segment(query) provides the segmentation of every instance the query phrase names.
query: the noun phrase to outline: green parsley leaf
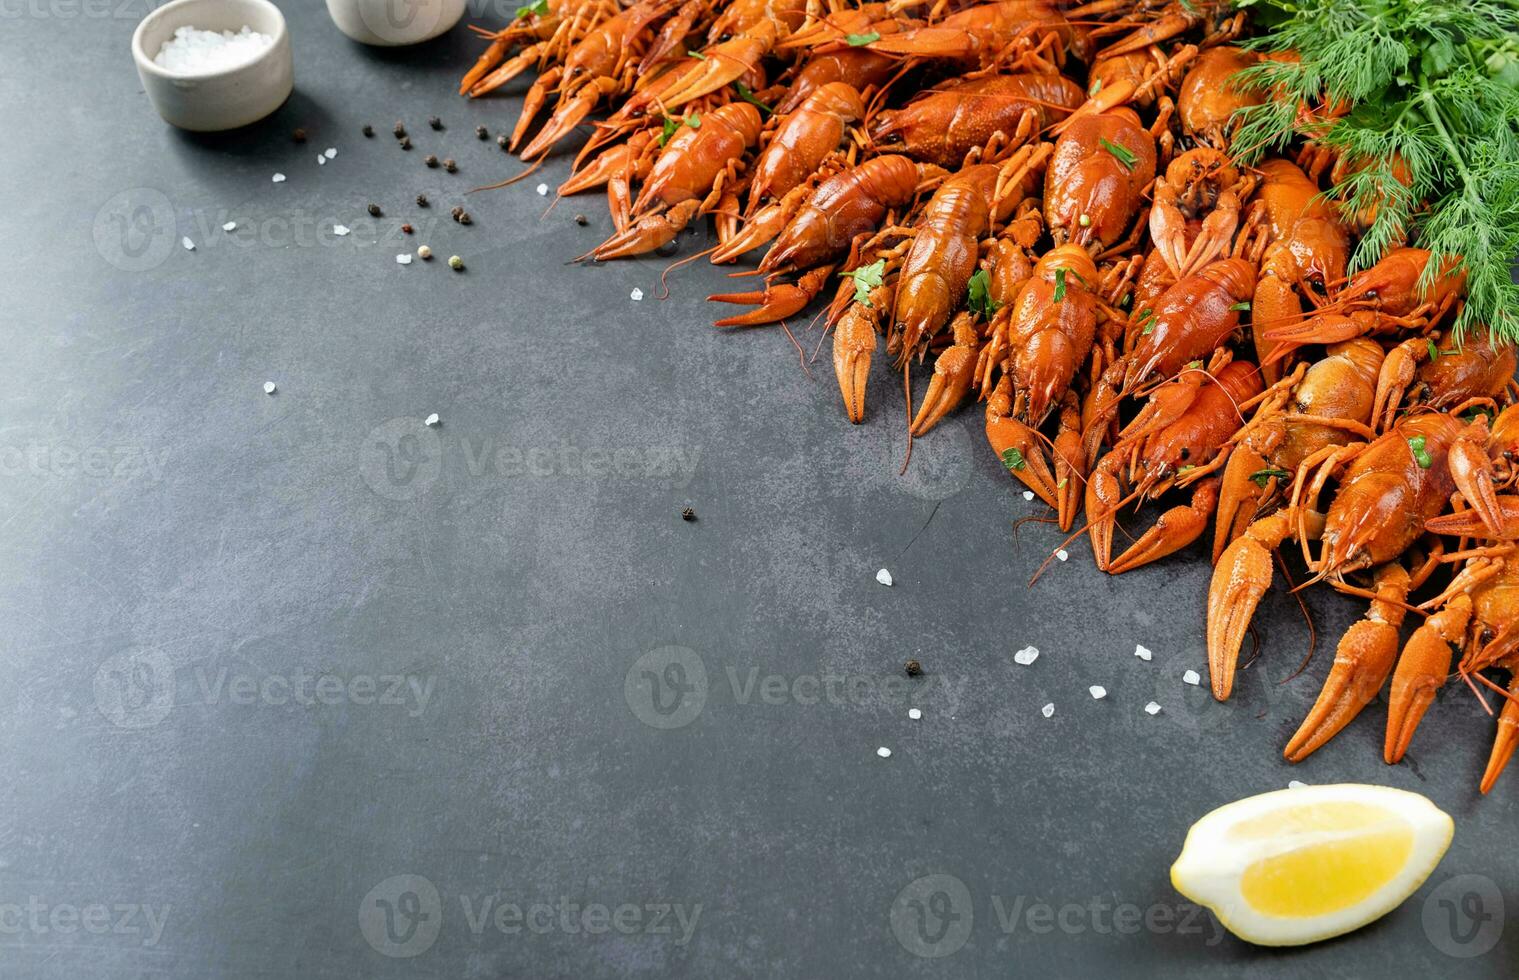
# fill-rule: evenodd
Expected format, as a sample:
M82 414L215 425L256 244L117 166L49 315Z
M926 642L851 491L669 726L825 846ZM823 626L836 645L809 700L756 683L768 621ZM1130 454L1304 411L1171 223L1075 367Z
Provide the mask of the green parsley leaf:
M686 55L689 57L702 61L707 61L707 56L699 51L687 49Z
M1251 304L1247 301L1242 301L1231 305L1230 310L1232 311L1243 312L1251 310Z
M1254 472L1249 478L1259 487L1263 489L1272 477L1276 478L1280 481L1286 480L1290 477L1290 473L1282 469L1274 468L1267 468Z
M1010 447L1001 454L1001 458L1004 465L1009 471L1020 471L1025 467L1026 461L1023 453L1017 447Z
M517 8L516 15L517 19L522 19L532 16L546 16L549 12L549 6L547 0L534 0L533 3Z
M1138 159L1133 152L1122 146L1113 143L1103 138L1099 138L1099 145L1117 159L1120 164L1127 170L1133 171Z
M1433 464L1432 458L1426 450L1426 440L1424 436L1415 436L1407 440L1415 460L1421 469L1429 469Z
M1440 355L1440 352L1432 339L1427 340L1427 349L1431 363L1437 361Z
M848 45L857 47L870 44L880 39L881 35L877 32L872 32L864 34L848 34L845 39Z
M854 301L862 304L869 308L874 308L868 297L871 290L882 285L884 278L886 261L883 257L875 262L851 271L841 272L839 276L851 278L855 287Z
M1147 308L1140 311L1136 324L1141 327L1141 331L1142 335L1147 336L1153 333L1156 325L1156 317L1152 309Z
M657 140L659 146L663 148L680 127L680 120L667 116L663 118L662 131Z
M741 81L734 82L739 98L743 101L747 102L755 106L765 114L773 114L773 109L757 99L753 92Z
M1102 88L1102 79L1098 78L1093 83L1089 90L1089 97L1096 97L1100 92Z
M984 269L979 269L970 278L967 288L967 307L983 319L990 320L1003 305L989 296L989 275Z
M701 126L701 118L698 112L692 112L684 118L684 124L694 130L699 130Z

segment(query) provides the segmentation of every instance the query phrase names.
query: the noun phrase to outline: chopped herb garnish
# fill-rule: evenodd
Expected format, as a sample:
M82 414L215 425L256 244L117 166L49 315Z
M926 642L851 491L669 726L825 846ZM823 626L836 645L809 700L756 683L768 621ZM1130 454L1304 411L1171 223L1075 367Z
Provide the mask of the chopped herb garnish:
M1429 469L1433 464L1432 458L1426 450L1426 439L1423 435L1412 437L1407 440L1415 460L1421 469Z
M1122 146L1113 143L1100 137L1099 145L1117 159L1120 164L1127 170L1133 170L1138 158L1133 152Z
M1067 291L1066 282L1067 269L1058 267L1055 271L1055 288L1052 302L1058 303L1064 300Z
M1017 447L1010 447L1001 454L1001 458L1004 465L1009 471L1018 471L1023 469L1026 465L1026 461L1023 453Z
M1142 335L1148 336L1154 331L1156 323L1156 317L1152 309L1147 308L1140 311L1136 324L1140 326Z
M880 39L881 35L877 32L872 32L864 34L848 34L845 39L848 45L857 47L870 44Z
M693 111L683 119L684 124L694 130L699 130L701 125L701 118L699 114Z
M1231 305L1230 311L1243 312L1251 310L1251 305L1249 301L1242 301Z
M986 270L977 270L969 280L967 288L967 305L971 312L976 313L979 317L989 320L1001 308L1002 304L989 296L989 278Z
M689 57L702 61L707 61L707 56L699 51L687 49L686 55Z
M1433 362L1437 361L1440 355L1440 352L1432 339L1427 341L1427 348L1430 360Z
M516 17L520 19L532 16L546 16L549 12L549 6L547 0L536 0L533 3L517 8Z
M1267 468L1256 471L1249 478L1259 487L1264 488L1271 478L1275 478L1279 480L1287 480L1290 476L1289 472L1282 469L1274 468Z
M854 301L862 304L869 308L874 308L868 297L871 290L882 285L884 279L886 259L878 259L877 261L854 270L840 273L840 277L847 277L853 280L855 290Z
M1102 79L1098 78L1093 83L1089 90L1089 97L1095 97L1100 93L1102 86Z
M741 81L734 82L739 98L743 101L747 102L755 106L766 114L770 114L774 111L768 106L756 98L753 92Z
M667 116L663 120L662 132L657 140L659 146L664 147L672 136L676 133L680 126L680 120Z

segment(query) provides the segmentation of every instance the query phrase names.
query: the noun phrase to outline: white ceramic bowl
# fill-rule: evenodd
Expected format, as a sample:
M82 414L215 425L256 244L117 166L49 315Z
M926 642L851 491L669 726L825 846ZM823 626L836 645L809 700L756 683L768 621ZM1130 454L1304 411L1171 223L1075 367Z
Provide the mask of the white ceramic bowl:
M341 31L352 39L366 44L382 46L397 46L414 44L429 40L452 28L462 18L467 0L325 0L329 15Z
M268 0L174 0L148 13L133 33L132 48L140 79L154 107L165 120L178 127L195 131L219 131L245 126L269 115L287 99L293 88L293 65L284 15ZM187 26L205 30L238 32L244 26L273 38L273 44L252 59L231 68L203 74L184 74L167 71L152 60L176 29Z

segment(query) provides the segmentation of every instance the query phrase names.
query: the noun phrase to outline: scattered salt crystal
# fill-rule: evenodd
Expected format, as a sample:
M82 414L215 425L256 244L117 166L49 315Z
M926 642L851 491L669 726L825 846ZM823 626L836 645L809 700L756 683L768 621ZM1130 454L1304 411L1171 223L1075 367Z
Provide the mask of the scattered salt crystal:
M877 748L877 755L881 758L885 759L891 757L891 749L884 746Z
M1182 678L1185 683L1196 686L1200 684L1201 679L1199 673L1193 669L1188 669L1183 673Z
M1069 554L1067 550L1062 548L1056 551L1056 558L1062 562L1066 562L1069 558Z
M263 386L263 389L266 394L272 395L276 392L277 388L276 384L272 381L266 381Z
M424 420L424 424L431 427L436 426L440 423L440 416L436 413L432 413Z
M407 265L411 264L413 257L410 253L401 253L396 255L396 261L398 264Z
M1031 501L1035 498L1035 494L1031 490L1026 490L1023 492L1023 496L1026 501Z
M181 243L184 249L191 251L195 250L196 246L194 242L188 237L183 237Z
M912 720L920 720L922 716L921 710L917 708L910 708L908 712L908 717Z
M168 71L180 74L203 74L228 69L251 61L274 43L272 37L255 31L245 25L238 32L201 30L190 26L179 27L171 38L163 42L154 58L154 63Z
M286 181L286 176L282 173L277 172L272 175L271 182L278 183Z
M336 157L337 153L337 149L334 147L328 147L324 152L325 157L330 160Z
M630 291L630 299L633 301L641 301L644 297L643 291L639 288L635 288Z
M1106 688L1098 685L1089 686L1089 693L1093 699L1098 700L1105 698L1107 694Z
M1147 703L1144 709L1146 713L1153 716L1159 713L1163 708L1156 702L1152 701Z
M1134 656L1147 662L1152 660L1153 652L1143 645L1136 645L1134 652Z
M335 224L332 229L335 236L342 237L350 234L350 230L347 226L340 224Z
M1036 647L1029 646L1015 652L1013 656L1015 663L1026 666L1036 662L1040 652Z
M541 183L535 188L539 196L546 196L549 190L547 183Z
M316 157L317 165L324 165L327 159L324 155L319 153Z
M890 573L887 569L883 568L876 573L875 579L881 584L888 587L893 585L893 579Z
M1288 784L1288 789L1297 789L1306 788L1307 784L1297 780L1290 780Z
M1055 711L1055 707L1053 703L1046 703L1041 710L1042 715L1046 718L1052 717Z
M221 226L223 231L230 232L236 229L237 225L236 221L228 221Z

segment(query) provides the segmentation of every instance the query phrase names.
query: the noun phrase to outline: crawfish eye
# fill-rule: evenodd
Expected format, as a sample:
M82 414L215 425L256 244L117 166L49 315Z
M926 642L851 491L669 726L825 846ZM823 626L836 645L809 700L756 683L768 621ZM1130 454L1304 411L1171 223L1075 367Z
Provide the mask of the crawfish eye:
M1185 460L1189 459L1190 455L1190 451L1189 447L1182 447L1179 454L1181 460Z

